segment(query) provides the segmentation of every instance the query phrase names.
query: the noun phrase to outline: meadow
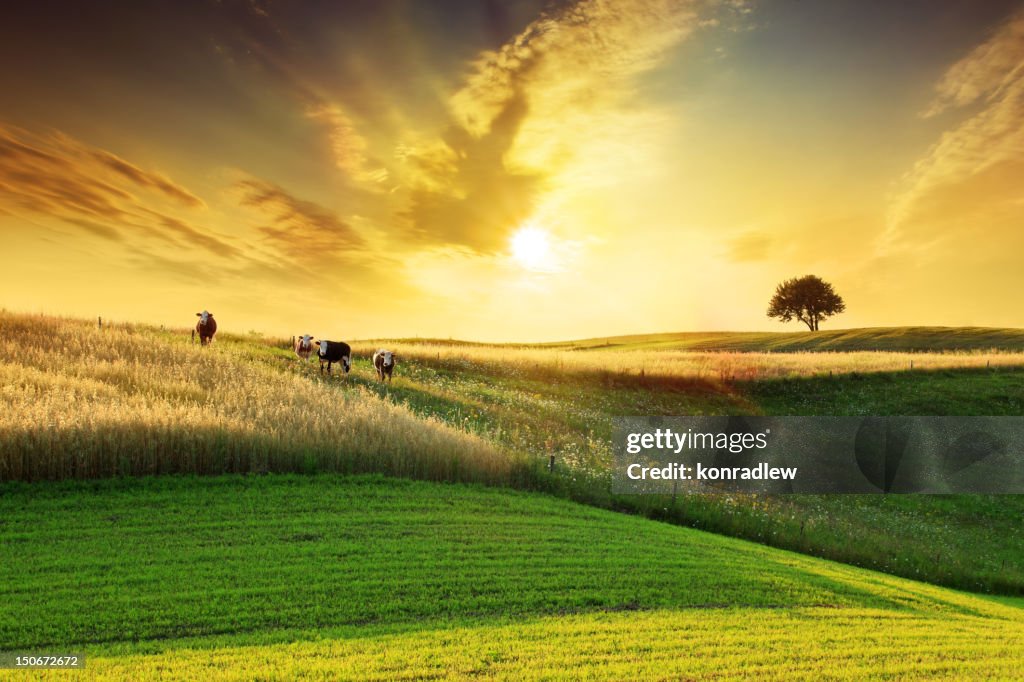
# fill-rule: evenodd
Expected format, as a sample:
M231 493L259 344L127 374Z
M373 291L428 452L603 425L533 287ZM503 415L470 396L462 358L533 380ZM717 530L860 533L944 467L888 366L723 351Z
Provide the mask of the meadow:
M89 679L455 679L473 676L488 679L918 679L1011 678L1017 674L1024 640L1024 601L975 596L702 532L575 504L546 495L467 485L327 474L315 476L164 477L7 485L0 501L0 649L60 648L84 652ZM47 675L77 680L81 670ZM12 680L26 673L5 671Z
M84 322L37 316L15 316L4 313L0 315L0 401L0 480L52 480L150 474L296 471L378 472L429 479L510 482L519 463L482 439L433 419L420 417L363 389L344 394L292 374L217 352L197 352L184 335L166 342L126 324L100 329Z
M1024 496L863 496L845 495L723 496L641 497L610 495L611 418L628 414L1024 415L1024 371L1015 352L933 354L948 364L941 370L864 371L842 373L837 367L855 365L861 353L764 354L790 367L801 364L816 373L732 381L716 374L667 378L613 372L591 363L587 372L562 370L554 363L512 361L503 366L495 357L498 349L452 344L447 354L430 353L438 344L430 341L417 353L400 353L400 377L392 387L376 389L420 414L437 416L495 442L544 460L553 455L557 470L547 489L589 504L626 511L931 582L982 592L1024 594ZM920 360L920 353L880 353L898 366ZM371 370L357 363L355 379L374 387ZM597 358L594 351L567 351L569 357Z
M882 351L878 350L775 352L753 351L686 351L669 349L543 348L524 348L500 346L376 341L353 344L354 352L370 355L382 343L405 359L460 369L482 371L507 377L544 376L572 381L579 377L598 377L610 382L647 381L652 383L761 381L771 379L827 376L841 374L958 369L986 369L1024 366L1024 351Z
M499 347L435 342L398 344L399 367L393 385L377 383L369 358L378 343L355 343L354 371L346 377L320 375L314 362L299 363L285 339L222 334L211 349L190 345L188 330L164 330L135 325L97 325L86 321L0 313L0 372L4 410L0 416L0 480L37 480L173 473L372 472L430 480L479 482L545 492L600 507L637 514L944 585L982 592L1024 595L1024 500L1019 496L685 496L675 500L610 494L611 417L629 414L1024 414L1024 370L1013 366L1018 352L930 353L947 364L942 370L840 372L837 367L857 364L862 353L750 354L751 362L811 368L818 373L735 381L718 373L663 376L612 371L599 362L606 353L627 359L633 352L509 348L505 363ZM881 353L897 366L921 361L922 353Z
M442 342L358 343L352 374L328 376L294 357L288 340L222 333L209 349L189 344L188 331L1 312L0 331L0 649L78 648L87 652L90 679L396 679L481 677L502 679L651 678L1009 679L1017 674L1024 640L1024 496L623 496L610 493L610 419L629 414L1024 414L1024 360L1019 350L766 352L508 347ZM381 344L396 349L399 364L392 384L377 382L368 357Z

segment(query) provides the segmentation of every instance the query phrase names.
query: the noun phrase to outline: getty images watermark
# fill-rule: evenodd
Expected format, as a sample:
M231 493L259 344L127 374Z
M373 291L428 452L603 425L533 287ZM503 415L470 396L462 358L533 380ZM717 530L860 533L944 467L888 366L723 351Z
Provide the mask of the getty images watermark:
M1024 493L1024 417L624 417L613 420L615 460L613 490L618 493L659 494L736 492L777 493Z

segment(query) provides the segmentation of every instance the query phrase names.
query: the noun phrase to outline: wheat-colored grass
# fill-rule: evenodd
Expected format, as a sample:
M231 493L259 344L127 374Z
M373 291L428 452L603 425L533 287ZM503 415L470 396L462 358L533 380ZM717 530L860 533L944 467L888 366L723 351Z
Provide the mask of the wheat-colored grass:
M986 619L957 614L944 617L870 609L815 608L779 610L729 609L579 614L489 625L417 630L388 635L252 646L176 650L153 655L133 655L120 658L101 656L88 659L90 675L99 680L154 679L169 675L222 682L259 679L358 680L580 680L763 680L816 682L822 680L1018 680L1024 633L1019 620ZM60 673L70 680L74 673Z
M79 478L170 473L198 473L298 471L376 472L434 480L509 482L518 462L486 441L432 419L416 417L409 410L341 380L317 382L252 361L226 346L203 348L180 341L161 340L158 335L123 325L101 329L81 321L0 312L0 481Z
M1024 353L991 351L947 352L898 352L876 351L836 352L709 352L662 350L578 350L478 345L452 345L440 343L387 342L356 342L352 349L358 354L366 354L383 345L396 352L400 363L403 358L444 363L468 369L477 366L490 372L514 376L541 373L557 375L638 377L706 381L743 381L838 374L983 368L1024 367Z

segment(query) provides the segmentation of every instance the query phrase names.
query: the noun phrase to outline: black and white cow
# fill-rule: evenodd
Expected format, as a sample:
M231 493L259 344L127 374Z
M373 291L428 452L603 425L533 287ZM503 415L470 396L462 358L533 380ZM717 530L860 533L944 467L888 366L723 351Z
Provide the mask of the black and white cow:
M309 359L312 353L313 348L312 335L304 335L297 338L295 342L294 351L297 357L301 360L305 361Z
M319 340L312 342L319 348L318 353L321 373L323 373L325 362L327 366L327 373L331 375L331 364L339 362L341 363L346 374L351 370L351 347L346 342L340 342L324 340Z
M392 378L392 374L395 364L395 354L389 350L380 349L373 354L373 363L380 381L386 380L390 383Z
M200 318L192 332L192 341L194 344L196 335L198 334L202 346L212 343L217 330L217 324L212 314L205 310L200 313L196 313L196 316Z

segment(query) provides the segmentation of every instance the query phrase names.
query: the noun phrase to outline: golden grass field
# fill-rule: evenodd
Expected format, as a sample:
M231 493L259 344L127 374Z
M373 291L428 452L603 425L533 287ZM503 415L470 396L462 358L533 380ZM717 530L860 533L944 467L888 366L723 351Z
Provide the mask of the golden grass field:
M370 354L384 343L401 358L457 364L469 363L504 373L543 372L560 375L597 374L685 380L738 381L858 373L1024 366L1024 353L999 351L901 352L891 351L819 352L787 352L783 353L656 350L577 350L435 343L431 342L354 342L353 351L359 354Z
M513 461L487 441L429 418L417 417L407 409L357 387L345 392L248 360L244 353L221 347L203 348L186 343L187 336L144 333L129 326L108 326L103 329L81 321L0 313L0 480L32 480L194 472L199 473L322 470L349 472L380 471L434 480L507 481Z
M1007 619L980 616L900 613L881 609L810 608L778 610L728 609L579 614L495 625L434 629L397 634L281 644L170 651L164 654L89 658L89 678L96 680L161 679L167 676L223 682L243 680L364 680L382 682L393 680L805 680L1020 680L1024 631L1019 608ZM74 673L64 673L60 679L77 679Z
M301 367L297 361L282 366L283 355L267 355L275 343L231 340L226 334L209 349L190 344L185 330L163 331L126 324L98 327L87 321L0 312L0 399L4 408L0 421L0 480L31 480L190 472L207 473L282 471L373 471L436 480L510 482L522 461L495 443L429 415L418 414L360 384L339 392L346 378L334 377L334 385L310 380L315 362L296 372L280 369ZM714 383L786 377L913 370L1024 366L1024 352L800 352L792 353L576 350L401 342L385 344L397 353L401 382L403 360L419 360L458 369L485 370L499 376L539 375L560 382L583 376ZM354 354L363 361L383 344L376 342L354 342Z
M821 376L861 373L1024 367L1024 353L1015 351L959 351L937 352L862 351L844 352L744 352L665 350L569 350L557 348L526 348L503 346L451 344L427 342L354 342L351 349L358 354L371 354L384 343L400 357L456 366L464 365L506 376L546 374L564 379L577 375L675 381L724 382Z

